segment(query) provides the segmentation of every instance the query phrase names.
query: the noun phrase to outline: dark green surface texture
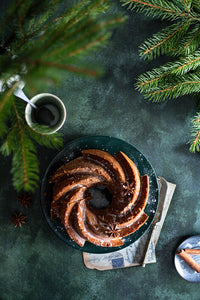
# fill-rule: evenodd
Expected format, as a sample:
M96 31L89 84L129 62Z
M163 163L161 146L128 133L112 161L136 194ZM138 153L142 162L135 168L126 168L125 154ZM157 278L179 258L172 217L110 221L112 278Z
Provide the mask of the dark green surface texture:
M157 263L140 267L135 267L102 272L88 269L84 266L81 252L67 245L52 232L42 214L40 206L40 190L34 195L32 204L27 210L19 207L10 177L10 158L6 159L0 158L1 173L0 206L0 299L45 299L52 300L65 299L76 300L99 299L127 299L196 300L200 299L200 285L188 282L181 278L174 267L174 253L177 247L185 238L200 233L200 198L199 194L200 162L199 154L190 154L188 148L190 121L196 110L196 100L189 97L158 104L147 103L139 93L134 90L135 77L161 61L148 63L141 60L138 55L138 47L144 40L161 27L162 23L132 12L128 12L118 4L115 10L120 10L130 15L129 21L123 26L115 31L110 44L100 52L96 52L94 59L87 57L88 61L94 60L105 67L106 73L103 78L96 80L87 79L70 75L63 75L63 80L60 84L48 91L43 90L39 92L52 92L62 99L66 105L68 118L63 128L65 143L82 136L100 135L117 137L133 145L142 152L154 168L158 176L162 176L177 185L156 249ZM42 149L38 152L41 163L41 179L49 164L58 152L52 150ZM13 227L10 222L10 215L16 210L21 210L27 215L27 224L20 229Z

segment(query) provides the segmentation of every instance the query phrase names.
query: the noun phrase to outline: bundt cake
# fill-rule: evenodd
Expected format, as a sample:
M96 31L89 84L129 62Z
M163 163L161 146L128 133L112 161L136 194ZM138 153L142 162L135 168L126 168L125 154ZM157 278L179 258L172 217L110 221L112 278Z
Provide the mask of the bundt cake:
M140 228L148 218L147 214L144 211L147 201L149 192L149 180L147 175L141 176L135 164L122 151L114 156L104 151L96 149L82 150L81 156L61 166L50 178L50 183L53 184L53 199L51 203L51 219L60 218L70 238L76 242L79 246L83 247L86 241L99 246L108 247L123 246L123 237L131 234ZM95 208L91 202L92 189L101 187L108 190L112 196L109 205L104 208Z

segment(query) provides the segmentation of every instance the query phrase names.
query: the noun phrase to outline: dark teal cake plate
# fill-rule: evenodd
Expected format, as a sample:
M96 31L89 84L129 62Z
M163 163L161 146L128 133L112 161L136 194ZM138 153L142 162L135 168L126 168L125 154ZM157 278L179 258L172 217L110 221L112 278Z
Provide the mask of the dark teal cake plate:
M130 245L132 243L141 237L151 224L156 212L158 204L158 188L157 177L154 170L149 162L142 153L130 144L122 140L113 137L105 136L90 136L88 137L83 137L72 141L67 144L62 151L57 154L48 167L42 181L41 190L41 207L46 220L50 227L58 237L69 245L81 251L92 253L107 253L119 250ZM130 235L123 238L124 246L116 247L105 247L97 246L88 242L85 243L84 247L81 247L74 242L68 235L62 223L57 219L52 221L50 217L50 207L52 199L52 184L49 184L49 178L61 165L81 155L81 149L99 149L108 152L113 155L117 154L119 151L123 151L136 165L141 175L147 174L149 176L150 190L148 200L145 208L145 212L149 217L147 221L137 231Z

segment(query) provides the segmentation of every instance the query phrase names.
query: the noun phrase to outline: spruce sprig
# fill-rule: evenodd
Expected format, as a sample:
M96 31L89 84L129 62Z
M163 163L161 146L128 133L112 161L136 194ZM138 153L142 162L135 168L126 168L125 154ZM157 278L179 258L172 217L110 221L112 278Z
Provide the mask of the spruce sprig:
M121 0L122 3L123 1L123 5L127 5L129 9L133 10L134 9L138 12L143 13L147 14L146 15L162 19L163 20L168 20L172 21L181 19L198 21L200 20L198 15L195 11L191 11L191 8L192 0L170 0L172 1L164 0L128 0L130 1L125 0Z
M176 61L167 63L164 65L147 72L144 74L140 75L137 82L136 87L140 92L144 93L146 98L152 97L149 91L151 92L155 89L157 89L162 86L169 86L174 84L178 80L180 83L181 79L181 75L187 74L192 78L193 76L193 81L196 81L195 76L199 74L200 62L200 51L196 51L193 55L189 55L186 57L182 57ZM177 96L172 92L169 98L176 98ZM158 100L162 101L162 96Z
M154 102L165 101L163 100L173 99L186 95L192 94L194 93L198 93L200 88L200 75L192 74L188 74L181 76L177 76L170 81L173 83L165 83L165 80L161 85L160 83L158 88L158 86L148 90L148 93L143 95L145 96Z
M9 127L4 138L4 141L0 149L1 153L5 156L12 155L12 166L11 171L12 175L13 185L17 192L21 191L22 189L27 192L32 192L38 187L39 177L39 163L37 155L37 148L35 142L46 147L51 148L57 148L63 145L63 140L61 136L57 133L50 135L50 136L33 131L24 121L24 110L25 106L24 102L18 99L15 99L12 94L10 100L12 104L10 111L7 114L7 118L9 118Z
M120 16L114 16L108 13L106 18L105 13L103 20L99 17L104 12L110 9L109 1L103 0L93 0L95 1L84 0L80 1L70 9L66 9L60 14L55 13L55 3L63 1L50 1L50 5L47 0L45 0L47 9L40 18L35 17L34 21L29 19L30 16L25 14L30 13L32 5L37 0L33 0L20 4L27 9L23 10L23 16L17 17L19 8L14 7L12 11L13 21L16 25L16 32L12 33L8 39L5 38L3 48L5 52L4 59L2 62L2 70L9 61L9 66L17 69L16 71L21 74L22 78L26 81L28 76L37 72L39 68L49 70L48 75L49 80L52 73L52 80L56 81L56 75L51 69L58 69L94 77L101 74L101 70L83 66L82 60L82 56L93 51L108 41L114 27L120 23L124 22L125 18ZM26 72L23 72L22 65L26 66ZM9 43L9 51L5 46ZM45 72L42 79L45 80ZM1 29L6 29L4 25Z
M192 127L191 134L190 147L190 151L194 153L196 151L200 151L200 113L198 112L194 117L192 120Z
M101 67L85 65L83 58L86 54L101 48L108 40L111 35L114 28L125 21L125 17L113 14L110 9L112 5L110 1L106 0L93 0L95 1L86 0L72 1L72 6L69 2L61 0L26 0L13 1L8 8L5 15L1 14L0 21L0 77L3 87L0 96L0 131L1 145L0 152L5 156L12 155L12 165L11 172L13 176L13 183L14 187L18 192L24 190L27 192L33 191L37 188L39 180L39 162L37 156L37 145L53 148L57 149L62 146L63 140L61 135L57 133L49 135L47 127L43 126L38 127L43 130L43 134L29 128L25 122L24 115L25 103L21 100L14 98L13 93L18 83L16 81L10 88L7 84L10 77L16 75L26 83L25 89L28 96L31 96L48 88L48 86L59 81L62 71L93 77L99 76L102 72Z
M162 55L167 55L172 57L171 61L159 67L140 75L136 83L136 88L148 99L155 102L173 99L186 95L198 95L200 87L200 1L194 0L143 0L133 0L127 1L121 0L129 8L163 20L168 20L173 23L164 28L145 41L140 48L140 55L145 59L154 59ZM192 137L190 151L200 150L199 114L192 119Z
M39 163L37 157L36 149L28 134L27 126L21 116L19 107L12 98L12 117L11 122L10 129L7 134L6 138L0 149L2 154L6 156L13 154L12 163L12 167L11 172L13 176L13 184L15 188L18 192L23 189L26 191L33 191L37 187L39 178Z
M169 26L168 26L156 34L154 34L152 38L146 40L140 48L140 56L145 59L151 60L156 58L160 56L161 55L168 54L175 55L177 54L177 50L179 46L177 41L180 41L185 35L188 31L189 28L191 24L191 20L185 20L183 21L179 21Z

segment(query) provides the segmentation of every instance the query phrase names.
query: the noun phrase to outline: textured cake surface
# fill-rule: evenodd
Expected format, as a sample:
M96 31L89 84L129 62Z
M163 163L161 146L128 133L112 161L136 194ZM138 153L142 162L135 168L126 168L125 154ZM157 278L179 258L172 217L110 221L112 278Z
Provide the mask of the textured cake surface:
M149 180L147 175L141 176L135 164L125 153L121 152L114 156L104 151L96 149L82 150L81 156L61 166L51 177L50 182L53 186L53 199L51 203L51 219L59 218L64 226L68 234L79 246L83 247L86 241L102 247L113 247L123 245L123 237L130 235L141 227L149 217L144 211L147 202L149 191ZM91 204L92 190L100 187L107 189L112 197L110 203L104 208L96 208Z

